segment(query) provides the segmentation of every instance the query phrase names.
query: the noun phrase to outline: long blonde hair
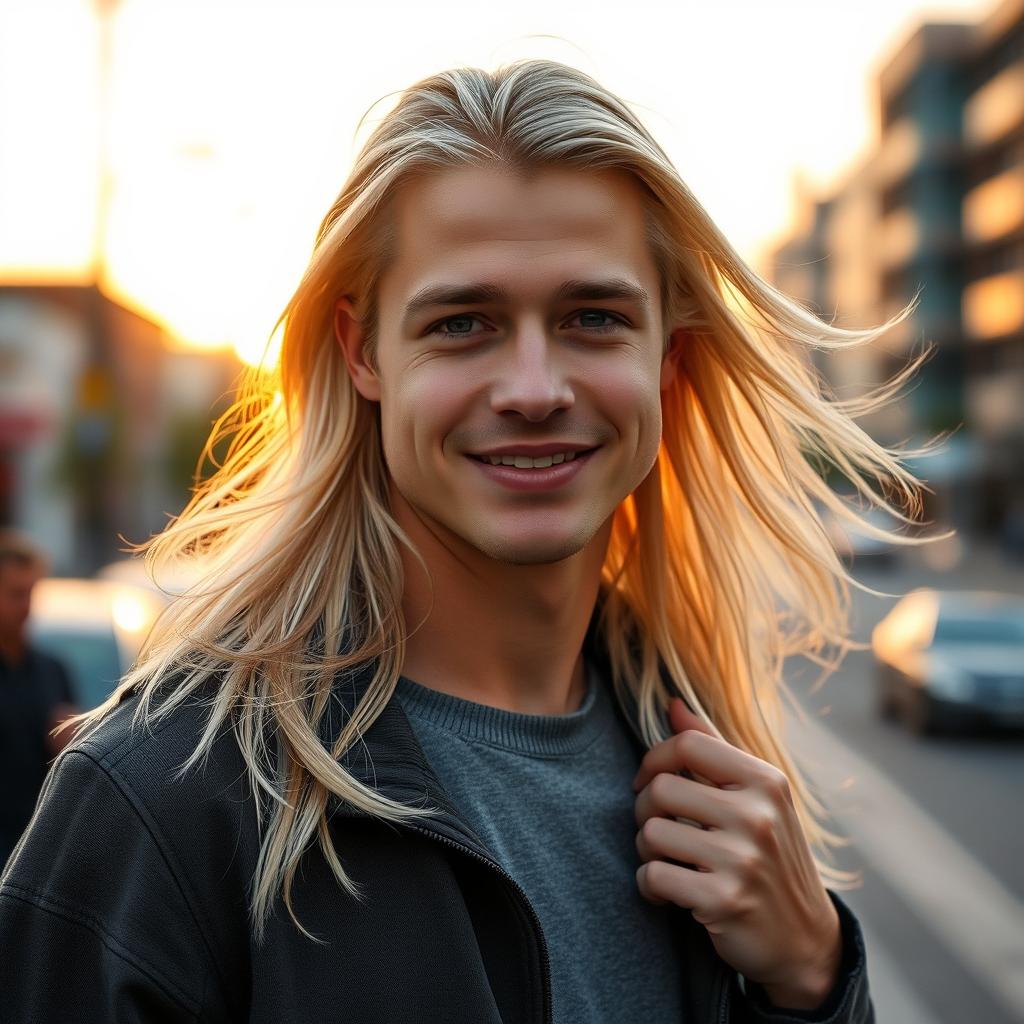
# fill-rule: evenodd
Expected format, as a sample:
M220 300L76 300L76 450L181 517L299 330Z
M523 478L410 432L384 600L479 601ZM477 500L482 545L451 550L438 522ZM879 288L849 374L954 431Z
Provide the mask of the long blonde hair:
M645 192L648 237L661 280L663 324L691 327L674 385L663 396L663 436L655 469L616 509L601 581L601 618L617 700L634 702L634 715L648 747L667 737L666 701L678 694L725 739L784 771L812 848L847 844L817 821L825 813L782 744L782 695L784 658L801 653L830 670L848 648L849 577L827 537L815 501L854 525L862 521L822 478L822 464L845 474L866 501L911 524L921 509L917 482L899 460L928 450L899 451L877 444L854 420L891 400L928 353L870 395L840 402L813 370L808 353L869 344L913 312L913 304L878 329L848 331L832 326L761 279L738 256L685 185L670 160L627 105L581 71L549 60L524 60L489 72L471 67L448 70L413 84L370 135L321 227L306 272L275 326L284 340L276 369L249 371L231 408L215 424L203 456L230 438L227 454L176 519L151 540L135 546L157 579L164 566L195 565L203 577L165 611L137 660L107 701L75 721L87 735L130 694L141 694L133 723L154 723L209 680L215 681L208 724L183 773L203 759L222 723L230 721L248 768L263 839L251 891L251 916L258 939L279 893L297 927L290 891L303 851L316 840L340 885L360 899L359 882L346 874L333 848L325 814L331 795L394 824L430 814L384 797L345 771L338 760L369 728L393 695L404 658L401 543L416 551L391 515L376 407L356 393L331 330L335 301L344 293L357 301L371 359L376 345L378 281L394 255L387 201L408 177L470 162L495 163L525 172L546 165L630 171ZM371 684L329 748L319 736L336 672L375 661ZM853 876L815 860L824 880L846 885ZM896 532L897 544L923 542Z

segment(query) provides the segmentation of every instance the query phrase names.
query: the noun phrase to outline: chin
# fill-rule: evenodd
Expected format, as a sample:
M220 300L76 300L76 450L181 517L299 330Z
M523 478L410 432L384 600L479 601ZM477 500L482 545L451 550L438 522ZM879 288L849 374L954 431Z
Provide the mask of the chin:
M560 538L532 539L526 538L516 541L508 537L479 539L470 542L482 553L493 560L504 564L525 566L534 565L555 564L571 557L583 550L590 538Z

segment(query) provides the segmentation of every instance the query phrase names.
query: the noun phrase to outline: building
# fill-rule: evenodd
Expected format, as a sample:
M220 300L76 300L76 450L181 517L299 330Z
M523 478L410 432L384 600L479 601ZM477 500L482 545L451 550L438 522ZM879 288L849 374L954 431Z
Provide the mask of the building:
M1024 0L1003 3L977 29L974 43L964 68L963 157L964 169L962 219L964 249L962 311L967 363L965 403L969 422L989 454L982 482L982 514L986 525L1019 536L1024 527L1024 207Z
M837 391L868 387L892 376L927 344L935 347L901 405L863 425L885 443L927 439L944 430L957 429L946 458L913 467L940 491L927 512L962 528L1009 533L1016 528L1024 493L1024 203L1024 0L1005 0L978 23L921 24L890 54L877 77L878 143L824 196L804 195L796 229L774 249L768 273L773 282L840 326L868 327L884 323L918 296L916 312L865 350L821 357L819 365Z
M166 525L168 515L179 511L188 492L169 470L176 425L184 417L210 424L218 398L231 386L239 365L232 357L176 351L160 325L114 301L94 286L0 285L0 524L21 527L48 551L55 574L87 575L106 562L123 556L124 540L140 542Z

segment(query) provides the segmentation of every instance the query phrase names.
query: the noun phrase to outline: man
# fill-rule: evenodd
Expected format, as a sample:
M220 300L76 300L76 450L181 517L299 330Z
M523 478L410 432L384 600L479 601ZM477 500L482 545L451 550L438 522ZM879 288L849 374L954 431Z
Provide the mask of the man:
M865 341L876 335L832 329L757 280L737 259L629 109L586 75L551 61L523 61L493 73L459 68L415 84L370 138L321 230L310 267L287 310L279 379L254 381L226 421L239 435L226 463L148 549L156 564L185 556L204 566L205 579L176 602L113 697L90 715L51 775L40 809L0 887L0 994L11 1020L618 1022L873 1022L860 924L822 877L807 840L827 836L806 812L810 800L777 735L776 654L815 650L843 626L830 585L843 574L806 497L824 490L801 445L812 430L823 450L911 486L914 478L815 389L797 347ZM763 321L757 328L724 300L724 280L745 289ZM809 624L781 635L779 595ZM46 964L75 964L76 980L53 985Z
M0 801L0 865L4 864L30 818L50 762L64 746L67 738L52 734L52 730L77 711L66 670L58 660L33 646L25 633L34 585L46 571L46 558L28 537L11 528L0 529L0 771L4 780L3 797Z

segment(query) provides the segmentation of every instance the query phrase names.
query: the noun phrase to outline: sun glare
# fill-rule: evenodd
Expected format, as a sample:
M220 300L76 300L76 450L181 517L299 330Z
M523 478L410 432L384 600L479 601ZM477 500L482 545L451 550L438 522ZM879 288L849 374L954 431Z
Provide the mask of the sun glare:
M283 324L275 329L268 342L254 333L251 338L247 337L237 342L234 346L234 350L239 359L251 366L260 366L269 369L275 366L279 358L283 335Z
M247 8L242 37L235 3L225 0L181 5L155 0L14 0L0 10L0 276L8 282L89 280L92 252L102 252L112 290L168 328L174 343L200 350L234 350L247 364L273 363L280 349L279 332L267 339L309 257L316 226L344 178L356 148L351 130L368 106L395 88L442 65L510 59L548 41L556 58L576 60L641 103L688 182L739 249L747 251L781 225L789 176L811 153L821 165L837 166L863 132L866 60L893 31L892 21L926 9L913 0L865 0L872 17L857 15L857 46L841 61L833 47L804 48L800 61L774 60L773 89L761 98L772 117L759 118L747 80L728 73L763 60L763 35L757 25L799 16L829 35L830 6L745 9L745 37L735 37L732 3L700 16L708 44L665 78L656 69L673 64L677 32L654 33L639 15L616 52L602 50L600 17L594 30L540 0L527 0L516 10L475 11L467 34L440 38L427 54L412 23L421 18L436 32L432 11L410 12L409 42L387 38L388 18L379 11L331 9L330 5L269 3ZM359 43L335 60L339 29ZM829 90L805 87L827 63ZM710 74L717 83L713 103L698 94ZM688 14L681 7L674 19L685 33ZM644 52L642 67L630 54Z

